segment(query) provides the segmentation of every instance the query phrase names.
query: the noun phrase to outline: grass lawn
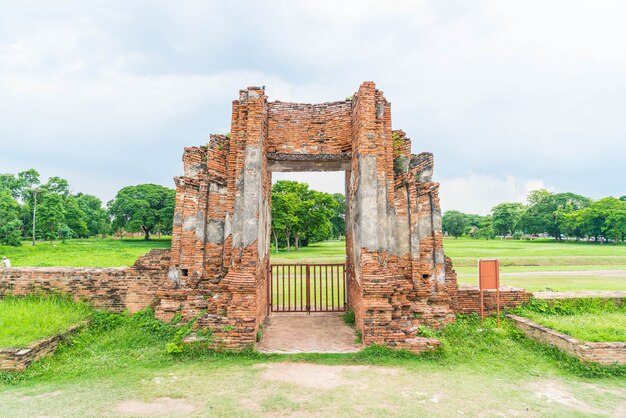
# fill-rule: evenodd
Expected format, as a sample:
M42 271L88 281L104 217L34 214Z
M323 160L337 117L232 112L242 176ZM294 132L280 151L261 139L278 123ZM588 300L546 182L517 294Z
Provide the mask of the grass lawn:
M44 297L40 296L18 297L8 296L0 299L0 348L10 348L25 347L34 341L60 333L87 317L91 311L87 305L58 297Z
M270 256L271 262L276 264L287 263L343 263L346 259L346 242L343 240L330 240L311 244L306 247L301 247L298 251L294 251L292 246L292 251L288 252L283 248L280 249L277 255L273 247Z
M482 240L445 238L444 243L445 251L453 260L459 282L477 284L477 259L497 257L502 261L502 284L525 288L531 291L550 289L557 291L596 290L626 290L626 245L601 245L582 242L556 242L552 240L518 241L512 240ZM65 244L40 242L34 247L27 243L20 247L0 246L0 256L7 255L15 266L57 266L104 267L131 266L138 257L155 248L169 248L171 244L170 238L155 239L148 241L137 239L83 239L70 240ZM326 241L303 247L298 251L288 252L281 248L279 253L271 252L271 263L340 263L345 261L345 241Z
M601 245L582 242L558 242L551 240L519 241L513 240L476 240L465 238L455 239L446 237L444 244L446 254L452 258L459 282L477 284L477 259L482 258L500 258L502 271L501 280L504 285L522 287L532 291L551 289L555 291L598 290L626 290L626 245ZM279 254L271 253L271 263L310 263L343 262L345 258L345 241L327 241L313 244L291 252L281 249Z
M527 305L515 310L516 314L526 317L537 323L572 336L582 341L597 342L626 342L626 304L618 305L611 300L595 298L572 301L542 301L536 300Z
M82 267L116 267L131 266L139 256L143 255L155 248L171 248L171 237L159 239L155 238L148 241L141 239L126 239L122 240L110 238L104 239L93 238L89 239L70 239L64 244L60 242L39 242L34 246L25 241L21 247L0 246L0 256L7 256L14 267L27 266L47 267L51 266Z
M592 314L583 314L560 316L555 315L527 314L525 316L537 323L572 336L582 341L597 342L626 342L626 312L620 313Z
M187 413L196 416L258 416L262 415L367 416L393 415L410 416L492 415L569 416L576 414L618 415L626 400L626 368L585 365L551 348L526 339L506 320L498 331L491 317L481 329L478 317L461 317L456 324L436 333L444 345L443 351L420 356L374 347L352 354L265 355L252 352L236 354L190 351L175 355L166 353L167 344L176 333L176 328L151 319L148 311L131 317L117 314L94 313L90 327L60 347L57 353L36 363L22 373L0 373L0 416L132 416L156 414L169 415Z

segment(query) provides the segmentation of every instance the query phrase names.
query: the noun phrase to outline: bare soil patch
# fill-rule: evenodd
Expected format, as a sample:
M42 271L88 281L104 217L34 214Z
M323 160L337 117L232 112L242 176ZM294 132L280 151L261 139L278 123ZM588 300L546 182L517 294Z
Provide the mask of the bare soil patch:
M122 414L133 416L183 416L191 414L197 410L197 406L182 399L174 399L165 397L163 398L158 398L151 402L145 402L137 400L128 400L120 402L117 406L117 411Z
M333 366L303 363L295 363L284 362L280 363L271 363L256 366L265 369L262 375L262 378L269 381L276 381L293 384L306 387L321 389L332 389L342 385L347 385L355 382L349 375L351 373L357 373L374 370L382 375L394 375L398 373L397 369L368 366Z
M567 387L560 382L555 380L534 381L530 386L537 396L546 400L549 402L556 403L587 413L602 413L606 411L600 411L592 407L575 397Z

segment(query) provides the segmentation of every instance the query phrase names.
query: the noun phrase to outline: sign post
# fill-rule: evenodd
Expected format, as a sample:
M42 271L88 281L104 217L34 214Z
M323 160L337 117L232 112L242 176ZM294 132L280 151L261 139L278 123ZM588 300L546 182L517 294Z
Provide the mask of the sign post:
M484 326L484 290L496 290L497 327L500 328L500 310L499 289L500 285L499 280L499 259L479 259L478 263L479 277L480 301L480 306L481 326Z

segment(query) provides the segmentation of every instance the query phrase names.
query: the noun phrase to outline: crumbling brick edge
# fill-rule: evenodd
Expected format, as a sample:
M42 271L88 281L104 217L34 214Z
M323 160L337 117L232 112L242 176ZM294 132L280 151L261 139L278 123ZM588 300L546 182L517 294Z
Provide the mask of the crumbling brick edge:
M626 365L626 342L587 342L581 341L571 336L554 330L538 324L526 318L510 314L506 317L512 320L516 327L520 330L528 337L536 341L548 344L582 361L597 363L603 365L616 365L614 364Z
M33 362L38 360L47 355L54 353L60 343L76 333L86 325L88 321L83 321L70 327L66 331L36 341L30 344L25 348L0 348L0 370L5 371L23 371Z

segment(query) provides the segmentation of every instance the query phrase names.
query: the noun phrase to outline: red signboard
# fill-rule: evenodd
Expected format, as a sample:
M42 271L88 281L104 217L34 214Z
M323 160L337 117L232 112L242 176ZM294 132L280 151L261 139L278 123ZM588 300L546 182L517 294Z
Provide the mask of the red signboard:
M479 270L479 288L482 290L494 290L499 289L499 259L481 259L478 266Z
M480 300L480 309L481 323L484 324L484 297L483 292L486 290L496 290L496 304L497 320L498 328L500 325L500 306L499 289L500 285L499 278L499 259L482 259L478 261L479 278Z

